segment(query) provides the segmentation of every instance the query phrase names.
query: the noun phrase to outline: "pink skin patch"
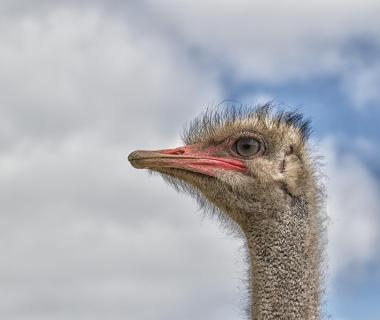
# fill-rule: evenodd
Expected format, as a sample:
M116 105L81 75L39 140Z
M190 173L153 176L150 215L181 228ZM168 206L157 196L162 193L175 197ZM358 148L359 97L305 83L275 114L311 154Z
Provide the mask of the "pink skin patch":
M169 157L156 158L163 167L178 168L200 173L210 176L214 176L219 170L234 171L243 173L246 171L246 167L242 161L228 156L220 157L215 155L220 151L218 147L213 147L203 150L196 145L190 145L172 149L157 150L156 153L162 155L166 155Z

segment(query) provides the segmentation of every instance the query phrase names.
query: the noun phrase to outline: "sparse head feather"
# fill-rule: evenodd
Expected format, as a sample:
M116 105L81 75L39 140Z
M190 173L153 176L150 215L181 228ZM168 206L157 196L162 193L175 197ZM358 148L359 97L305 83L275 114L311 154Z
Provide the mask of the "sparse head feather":
M203 114L191 121L182 134L183 141L187 144L214 142L216 137L220 136L222 132L229 128L233 128L237 129L241 126L247 125L248 126L260 125L264 124L268 127L277 128L291 128L296 131L303 142L306 142L311 132L309 119L304 119L303 115L298 110L288 111L276 111L274 105L267 103L262 105L254 106L231 105L225 106L224 105L208 108Z

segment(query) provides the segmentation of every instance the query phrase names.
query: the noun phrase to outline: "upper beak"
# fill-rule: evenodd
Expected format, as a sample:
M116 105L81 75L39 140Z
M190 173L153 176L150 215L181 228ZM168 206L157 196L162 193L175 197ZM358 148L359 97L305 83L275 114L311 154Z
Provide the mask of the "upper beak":
M193 172L201 173L210 176L214 176L217 171L222 170L226 170L244 172L246 168L243 162L234 158L212 156L208 150L202 150L196 145L190 145L177 148L153 151L148 151L138 150L129 154L128 159L133 167L140 169L151 169L170 168L181 169Z

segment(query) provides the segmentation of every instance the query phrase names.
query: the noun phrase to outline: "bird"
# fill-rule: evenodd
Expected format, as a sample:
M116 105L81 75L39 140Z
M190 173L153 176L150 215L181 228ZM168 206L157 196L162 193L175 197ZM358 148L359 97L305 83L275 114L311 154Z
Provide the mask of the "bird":
M243 237L248 257L249 268L247 313L250 320L270 320L274 319L287 320L318 320L322 318L321 303L324 290L324 230L323 205L324 193L318 169L318 162L310 145L311 121L305 118L299 110L281 110L269 103L257 106L234 106L209 108L189 123L182 135L184 145L173 149L147 150L137 150L129 154L128 159L134 168L145 169L159 174L178 190L186 192L197 199L205 209L217 214L222 221L226 222Z

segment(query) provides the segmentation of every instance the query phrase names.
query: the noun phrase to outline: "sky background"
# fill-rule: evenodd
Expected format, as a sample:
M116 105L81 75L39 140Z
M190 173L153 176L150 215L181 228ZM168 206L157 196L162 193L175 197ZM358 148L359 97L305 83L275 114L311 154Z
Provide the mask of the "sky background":
M313 143L318 154L324 155L329 217L329 263L327 301L324 310L335 320L380 320L380 126L380 4L378 0L263 1L227 0L179 1L157 0L127 1L26 1L0 0L0 318L10 320L110 319L157 320L243 320L246 265L241 241L221 230L217 222L203 216L191 199L172 190L159 178L131 168L125 156L135 149L178 147L183 125L207 107L229 99L250 105L270 100L284 107L299 107L313 122Z

